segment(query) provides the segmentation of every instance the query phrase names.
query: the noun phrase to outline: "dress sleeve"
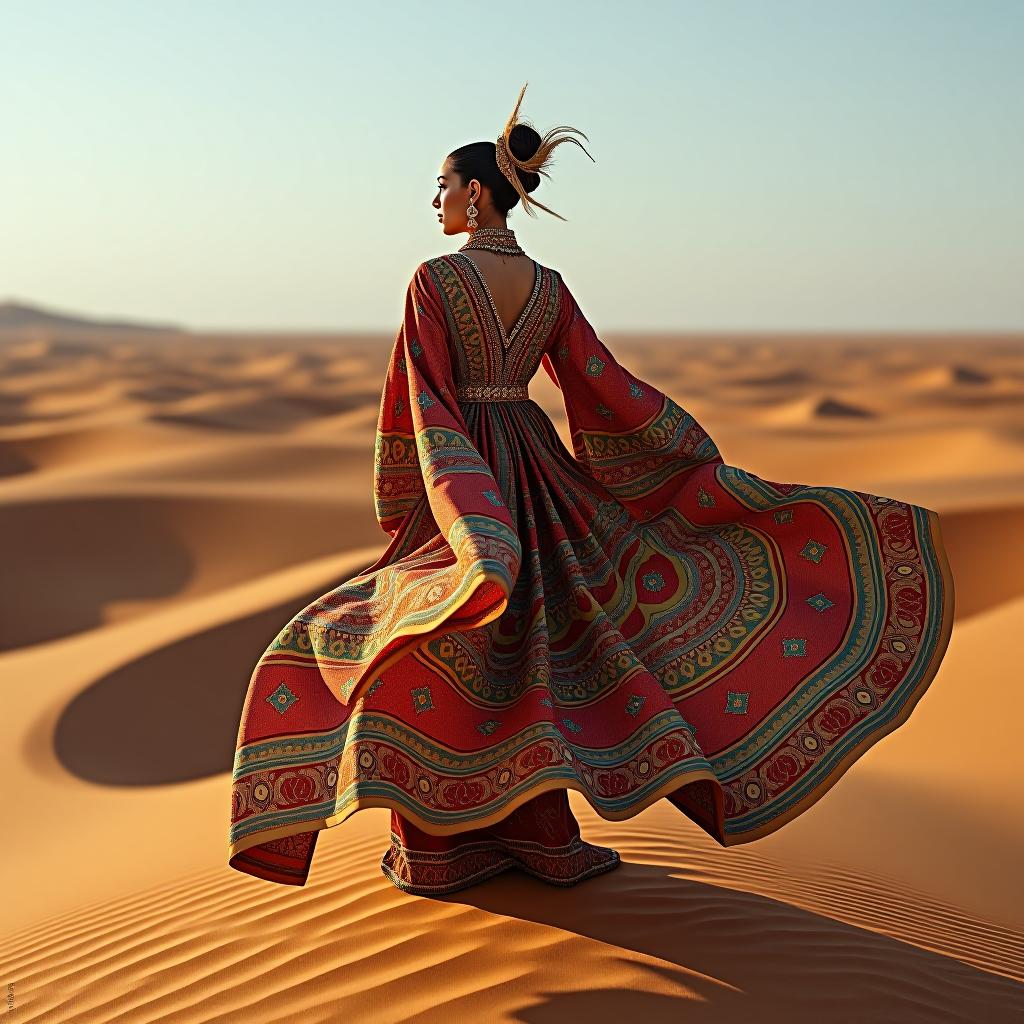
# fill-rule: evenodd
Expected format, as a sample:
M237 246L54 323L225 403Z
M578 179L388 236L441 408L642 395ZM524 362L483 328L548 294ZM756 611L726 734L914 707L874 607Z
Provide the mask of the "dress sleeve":
M542 359L542 366L562 393L575 456L593 478L642 519L645 505L662 504L688 480L696 467L721 464L722 458L713 440L694 418L673 399L623 366L602 342L564 282L560 279L561 315Z
M433 638L452 631L474 629L500 617L511 596L522 560L522 541L490 467L476 447L455 396L445 305L436 272L428 261L418 267L407 289L404 315L389 362L379 413L375 448L374 489L378 522L393 540L377 562L312 603L296 617L296 631L314 655L320 675L331 694L344 705L359 700L372 678Z
M456 397L444 304L428 261L419 265L407 288L403 321L395 341L385 381L377 425L374 471L374 496L377 519L383 530L393 538L410 512L425 498L436 524L465 569L479 568L484 561L492 572L509 577L509 591L517 573L522 551L512 516L503 499L491 469L474 444Z
M393 345L385 380L377 423L374 463L374 495L376 515L381 528L392 537L397 533L406 517L427 495L417 439L417 428L423 424L423 411L434 408L433 415L464 435L468 432L456 402L449 403L451 366L442 314L436 307L425 266L420 264L406 288L403 318ZM428 346L431 350L429 366L423 355Z

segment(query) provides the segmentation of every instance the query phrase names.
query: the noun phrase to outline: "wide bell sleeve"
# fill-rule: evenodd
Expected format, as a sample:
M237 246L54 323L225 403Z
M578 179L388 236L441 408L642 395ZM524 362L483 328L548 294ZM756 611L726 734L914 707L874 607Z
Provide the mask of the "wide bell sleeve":
M427 262L415 271L406 293L404 316L387 370L378 419L374 460L374 498L377 520L393 541L376 563L303 611L299 618L305 625L325 683L344 705L361 694L364 681L437 634L480 626L498 617L509 602L522 558L522 544L491 469L473 442L456 397L443 299Z
M627 370L605 346L564 282L560 280L561 317L542 359L542 366L562 393L574 456L592 477L605 488L638 519L646 519L667 503L699 508L698 502L686 500L691 492L695 500L704 481L723 460L713 440L693 416L658 388Z
M386 374L376 428L373 475L375 515L383 531L393 538L408 516L425 497L425 489L419 463L409 403L409 391L406 364L405 330L403 325L395 339Z

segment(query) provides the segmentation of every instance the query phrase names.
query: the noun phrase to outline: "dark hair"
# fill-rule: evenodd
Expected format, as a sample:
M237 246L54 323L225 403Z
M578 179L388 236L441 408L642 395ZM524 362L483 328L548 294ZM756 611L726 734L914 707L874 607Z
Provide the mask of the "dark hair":
M475 142L458 148L449 154L448 161L451 169L458 174L464 186L474 178L490 188L496 210L505 217L520 200L520 195L498 167L495 142ZM509 135L509 145L514 157L525 162L535 155L540 147L541 137L533 127L524 123L516 123ZM539 186L541 179L539 173L514 169L527 193L531 193Z

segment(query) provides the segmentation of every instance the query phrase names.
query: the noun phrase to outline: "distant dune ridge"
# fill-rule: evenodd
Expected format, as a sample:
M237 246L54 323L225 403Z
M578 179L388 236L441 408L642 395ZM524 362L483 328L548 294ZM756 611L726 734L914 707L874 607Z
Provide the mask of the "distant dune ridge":
M947 659L907 725L878 743L807 813L762 841L724 851L664 801L627 822L604 822L577 792L569 795L587 840L619 849L622 867L573 889L556 891L514 871L446 899L426 900L399 892L379 872L389 815L368 809L322 836L309 886L293 892L226 867L229 775L241 703L254 662L293 611L373 562L387 545L372 513L372 450L382 381L393 334L193 333L175 325L103 323L11 301L0 305L0 506L4 585L0 590L0 662L8 740L2 748L7 834L0 961L13 1021L296 1020L314 1006L319 1020L615 1020L640 1013L646 1021L1013 1021L1024 1019L1024 801L1019 783L1024 702L1015 643L1024 627L1024 336L850 337L601 335L629 369L668 392L712 434L728 462L773 481L838 484L923 504L939 511L957 585L957 618ZM542 371L529 388L569 444L560 394Z
M0 329L52 328L50 329L71 328L146 331L181 331L182 327L172 324L149 324L125 320L101 320L68 314L60 314L35 305L22 304L12 301L0 302Z

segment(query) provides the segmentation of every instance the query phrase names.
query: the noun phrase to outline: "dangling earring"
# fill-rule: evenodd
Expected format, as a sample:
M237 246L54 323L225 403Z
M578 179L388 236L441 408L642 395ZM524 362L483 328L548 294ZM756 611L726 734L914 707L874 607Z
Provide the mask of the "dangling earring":
M471 229L477 229L478 224L475 218L479 211L475 206L471 200L469 207L467 209L467 217L468 215L467 227Z

